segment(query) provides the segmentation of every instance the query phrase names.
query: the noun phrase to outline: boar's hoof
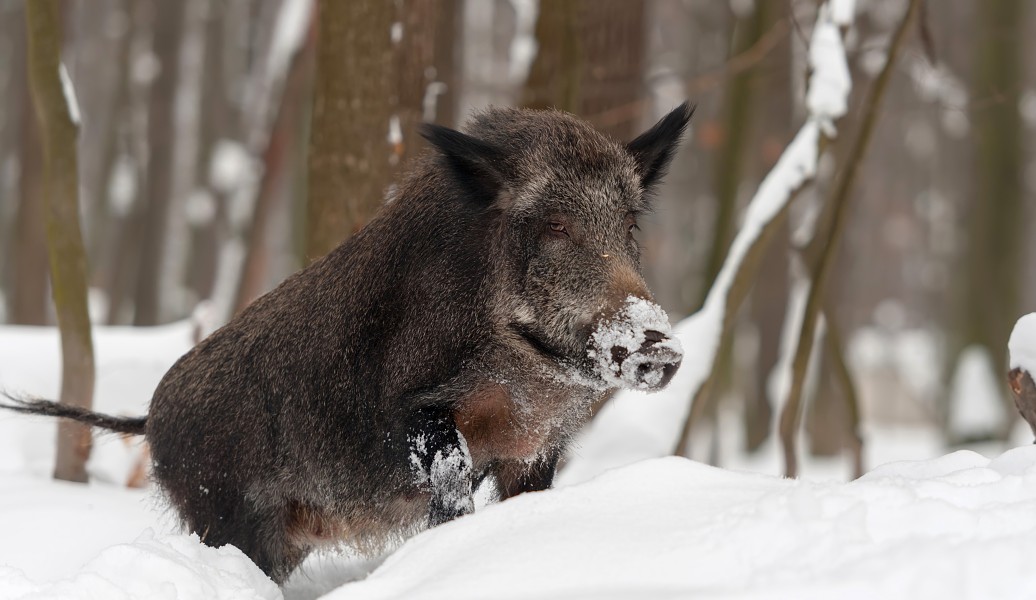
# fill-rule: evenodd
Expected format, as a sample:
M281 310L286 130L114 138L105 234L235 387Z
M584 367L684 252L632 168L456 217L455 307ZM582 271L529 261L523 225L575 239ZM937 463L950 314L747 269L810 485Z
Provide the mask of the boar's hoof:
M618 365L624 380L634 384L636 388L653 390L663 388L669 383L675 374L682 360L682 352L671 344L669 336L654 330L647 330L645 334L645 339L638 350L631 353L623 346L614 346L610 351L613 362Z

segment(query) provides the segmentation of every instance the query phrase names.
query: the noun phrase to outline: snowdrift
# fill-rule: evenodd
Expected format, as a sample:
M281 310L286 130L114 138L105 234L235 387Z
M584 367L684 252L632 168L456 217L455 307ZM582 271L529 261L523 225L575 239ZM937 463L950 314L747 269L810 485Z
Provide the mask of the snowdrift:
M20 571L36 571L50 561L48 547L81 544L79 533L71 530L0 568L0 598L312 598L326 591L329 599L389 599L734 598L859 598L948 599L1031 598L1036 582L1030 558L1036 554L1036 447L1023 447L992 460L965 450L932 460L888 464L851 483L793 480L717 469L679 458L653 459L618 469L579 485L518 497L412 538L366 578L332 590L318 572L300 573L280 591L234 548L208 549L193 536L144 534L135 541L106 548L69 577L55 581L34 580ZM41 512L23 519L52 519ZM97 494L90 503L110 501Z

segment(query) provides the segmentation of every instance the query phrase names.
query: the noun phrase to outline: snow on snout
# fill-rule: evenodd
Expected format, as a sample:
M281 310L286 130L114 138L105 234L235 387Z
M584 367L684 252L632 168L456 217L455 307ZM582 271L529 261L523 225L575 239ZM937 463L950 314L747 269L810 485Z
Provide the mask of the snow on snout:
M640 389L654 389L661 384L664 375L660 365L677 363L682 359L683 351L679 341L673 334L668 317L661 307L645 299L630 295L626 299L622 308L610 319L602 321L591 335L588 355L593 362L596 370L606 382L619 386ZM652 345L650 353L640 352L648 338L648 331L657 331L665 337ZM642 366L649 364L657 367L644 370Z

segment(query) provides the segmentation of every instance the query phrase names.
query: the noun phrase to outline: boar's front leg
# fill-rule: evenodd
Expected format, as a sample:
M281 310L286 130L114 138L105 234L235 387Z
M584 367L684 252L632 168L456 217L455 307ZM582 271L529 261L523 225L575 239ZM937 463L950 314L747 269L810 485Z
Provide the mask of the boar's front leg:
M495 468L495 475L500 501L522 493L549 489L553 483L560 454L558 450L550 450L545 455L530 463L518 460L504 461L497 464Z
M473 512L473 497L472 462L466 443L454 422L451 410L445 407L426 407L419 411L408 436L411 466L415 471L419 483L431 493L429 508L429 526L433 527L469 513Z

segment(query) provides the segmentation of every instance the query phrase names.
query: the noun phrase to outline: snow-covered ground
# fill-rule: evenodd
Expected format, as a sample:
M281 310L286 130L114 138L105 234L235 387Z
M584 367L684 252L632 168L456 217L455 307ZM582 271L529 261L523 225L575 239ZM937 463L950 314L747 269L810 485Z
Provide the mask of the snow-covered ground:
M86 486L51 481L53 422L0 413L0 599L85 598L252 598L297 600L319 598L729 598L1027 598L1036 590L1036 571L1027 564L1036 549L1036 449L1019 437L1021 447L1001 454L997 447L945 455L939 436L932 429L868 427L868 464L903 458L927 459L881 465L859 480L845 483L846 461L808 462L803 480L793 481L751 471L778 472L777 453L771 450L752 457L739 456L731 440L726 471L679 458L642 459L636 436L612 440L614 455L602 458L588 445L574 455L556 490L517 497L413 538L383 561L331 554L315 556L280 590L235 548L207 548L195 537L179 533L166 509L152 492L123 488L140 450L117 436L100 436L90 468L95 482ZM154 329L98 328L98 372L98 408L121 414L140 414L164 370L191 345L192 325L183 323ZM57 392L58 346L54 330L0 326L0 388L51 396ZM624 394L618 402L671 403L672 398ZM626 423L629 432L650 424Z

